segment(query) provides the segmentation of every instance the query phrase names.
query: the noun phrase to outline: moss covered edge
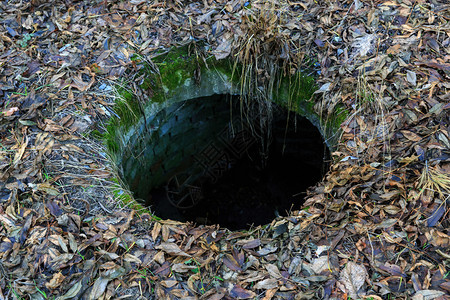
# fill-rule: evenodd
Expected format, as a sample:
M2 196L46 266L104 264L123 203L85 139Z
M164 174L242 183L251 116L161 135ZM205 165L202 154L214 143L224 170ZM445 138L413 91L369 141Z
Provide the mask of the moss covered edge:
M147 128L147 117L176 102L192 99L197 97L208 96L215 94L241 94L242 90L240 86L240 66L228 59L216 60L214 56L201 53L194 43L178 48L173 48L166 52L156 55L150 62L137 55L132 58L140 68L136 76L143 79L139 81L139 89L149 97L144 100L133 93L129 86L125 83L116 87L118 99L114 108L115 115L109 120L103 137L110 155L117 166L121 163L121 157L130 140L141 133L143 128ZM314 77L305 75L299 72L292 76L283 76L277 80L270 100L285 107L292 111L308 118L320 131L329 147L333 149L338 141L341 123L347 118L348 114L346 110L338 106L333 115L324 119L314 111L313 95L317 88Z

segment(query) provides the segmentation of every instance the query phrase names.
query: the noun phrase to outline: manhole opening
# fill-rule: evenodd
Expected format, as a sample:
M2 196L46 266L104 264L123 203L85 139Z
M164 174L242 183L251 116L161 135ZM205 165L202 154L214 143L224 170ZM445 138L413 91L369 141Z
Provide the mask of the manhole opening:
M245 229L252 225L261 225L269 223L278 215L287 215L289 211L299 209L303 203L307 188L316 184L327 170L329 152L318 129L305 118L292 112L274 103L270 104L270 120L268 126L262 125L267 120L259 116L252 120L248 116L242 116L240 96L215 95L176 103L150 118L147 126L154 129L146 149L138 151L145 153L150 152L149 162L142 161L140 172L146 174L150 181L139 183L150 187L146 195L135 191L136 198L142 198L156 216L165 219L193 222L197 224L218 224L231 230ZM129 173L135 174L137 170L128 170L124 167L125 179Z

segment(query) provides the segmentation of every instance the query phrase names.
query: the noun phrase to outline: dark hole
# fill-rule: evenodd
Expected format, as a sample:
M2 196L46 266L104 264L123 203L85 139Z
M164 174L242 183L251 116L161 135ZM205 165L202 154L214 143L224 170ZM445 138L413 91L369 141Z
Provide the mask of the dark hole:
M287 215L290 210L298 210L302 205L307 188L316 184L327 170L329 153L317 128L304 117L295 114L275 104L272 104L272 119L270 123L271 139L261 137L267 135L267 128L261 130L259 119L249 123L239 110L239 97L226 95L216 95L211 97L193 99L185 102L176 109L176 126L184 121L191 120L195 130L186 130L181 134L165 133L171 140L172 147L183 138L189 137L189 146L178 147L177 154L183 154L185 168L172 168L168 166L173 154L163 157L161 167L167 179L165 183L151 190L146 203L159 218L183 221L191 221L198 224L216 224L234 230L244 229L252 225L260 225L270 223L277 215ZM192 111L196 105L195 115L183 117L183 110ZM203 133L209 130L214 132Z

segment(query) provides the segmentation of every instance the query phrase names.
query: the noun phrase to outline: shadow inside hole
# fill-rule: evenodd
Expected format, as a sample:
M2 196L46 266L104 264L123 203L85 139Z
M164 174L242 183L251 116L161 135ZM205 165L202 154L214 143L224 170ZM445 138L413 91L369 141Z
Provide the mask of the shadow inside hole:
M329 152L318 129L304 117L295 114L275 104L272 104L273 119L270 124L271 138L268 151L262 151L260 140L254 136L258 135L257 122L248 128L243 125L242 119L235 124L234 133L224 142L220 136L224 132L211 134L211 143L204 146L201 151L187 153L191 166L185 170L176 172L165 184L152 190L147 198L146 203L159 218L183 221L190 221L200 224L218 224L231 230L245 229L252 225L261 225L269 223L278 215L286 215L291 210L296 210L301 207L307 188L316 184L328 168L327 160ZM198 101L208 101L213 106L215 100L218 108L223 104L224 98L232 103L233 111L227 111L226 115L231 116L239 111L239 98L234 96L217 96L188 100L182 107L193 105ZM202 128L230 128L230 119L209 117L203 120L197 118ZM200 135L200 129L190 135L190 143L197 143L196 133ZM205 163L205 157L210 158L215 156L216 160ZM240 141L237 136L243 133ZM214 123L223 122L223 126Z

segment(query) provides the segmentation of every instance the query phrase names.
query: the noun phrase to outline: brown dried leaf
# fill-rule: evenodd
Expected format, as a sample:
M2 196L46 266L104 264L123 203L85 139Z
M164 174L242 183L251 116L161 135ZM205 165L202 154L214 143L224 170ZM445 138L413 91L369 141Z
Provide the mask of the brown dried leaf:
M236 299L249 299L255 297L256 297L256 293L255 293L252 291L247 290L236 284L230 292L230 296Z
M51 186L49 183L45 182L43 183L41 183L37 184L33 190L41 191L53 196L57 196L60 194L58 190Z
M89 82L85 82L82 77L82 75L83 74L79 73L74 77L73 78L73 82L70 86L75 88L82 92L86 91L94 84L95 80L95 74L90 72L91 73L88 73L91 77Z
M164 280L160 282L162 286L166 287L167 288L171 288L178 284L179 283L175 280Z
M383 206L383 210L387 213L393 215L398 213L403 210L399 207L393 205L389 205L384 207Z
M278 286L278 282L277 280L273 278L269 278L258 282L254 287L256 289L265 289L267 290L276 288Z
M22 142L22 144L17 152L16 152L13 163L14 167L17 167L24 153L29 141L28 137L27 135L23 144Z
M57 272L59 273L54 274L50 282L45 283L45 286L49 289L55 289L59 287L63 281L64 281L65 277L61 272Z
M102 296L106 289L107 285L110 280L101 276L95 281L95 282L92 288L91 292L89 296L89 299L98 299Z
M130 262L136 263L138 264L142 264L142 261L137 257L131 254L127 253L126 255L125 253L124 259L125 261Z
M278 288L273 288L275 289L267 290L264 297L264 298L261 299L263 300L271 300L275 294L277 292Z
M223 260L224 264L230 269L234 271L242 271L241 267L240 266L236 260L232 255L228 254L223 258Z
M0 117L2 115L8 116L8 117L13 115L15 112L19 111L19 108L17 107L12 107L5 111L1 111L0 113Z
M180 249L179 246L174 243L168 242L164 242L154 248L162 250L170 255L179 256L191 257L191 256Z
M411 299L414 300L422 300L435 299L445 295L445 293L441 291L435 290L419 290L421 291L417 291Z
M342 282L348 291L350 296L355 299L361 298L358 293L363 285L368 274L364 266L363 265L359 265L353 262L348 262L345 268L341 271L340 276L340 282Z
M167 241L169 237L170 231L169 227L167 225L163 225L162 228L162 235L163 241L167 242L165 241Z
M260 239L254 239L250 240L246 240L242 241L242 248L245 249L252 249L257 247L261 245L261 243Z
M281 278L282 276L277 266L273 264L268 264L264 266L269 273L269 275L275 278Z
M422 140L422 138L418 135L417 134L412 132L408 130L401 130L400 132L409 140L414 142L418 142Z
M192 270L197 269L198 267L194 265L188 265L184 263L178 263L171 266L171 270L174 272L181 273L185 273Z

